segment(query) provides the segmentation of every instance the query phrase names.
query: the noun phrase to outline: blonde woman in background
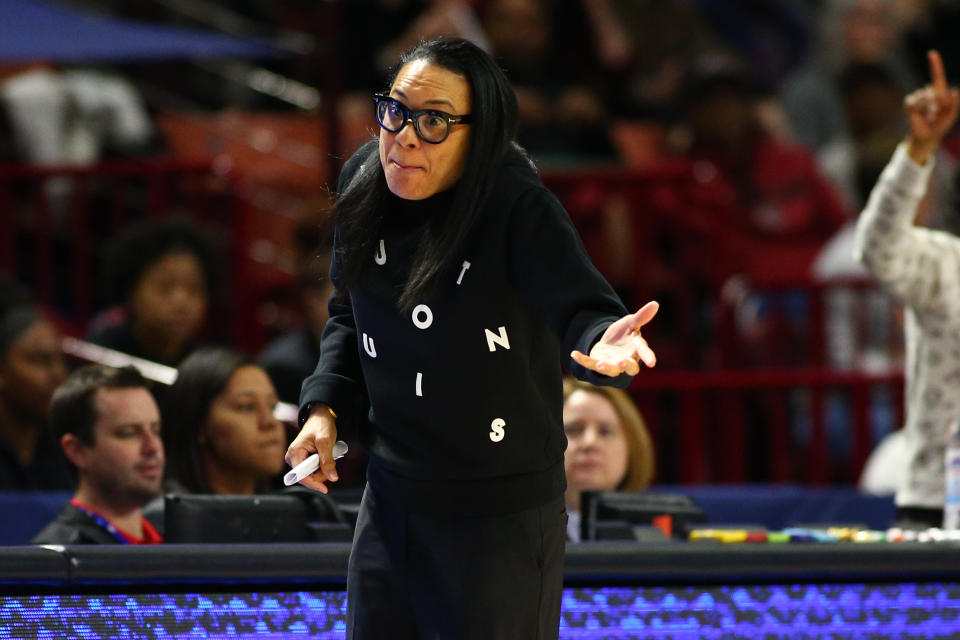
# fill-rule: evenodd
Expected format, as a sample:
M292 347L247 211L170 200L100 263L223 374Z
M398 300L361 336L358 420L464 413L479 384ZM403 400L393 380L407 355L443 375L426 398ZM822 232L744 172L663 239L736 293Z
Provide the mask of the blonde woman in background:
M652 440L641 415L627 392L611 387L599 387L567 376L564 381L563 425L568 442L565 454L565 469L567 481L565 500L569 519L567 528L568 540L580 541L580 511L581 491L641 491L649 485L653 477L655 467Z

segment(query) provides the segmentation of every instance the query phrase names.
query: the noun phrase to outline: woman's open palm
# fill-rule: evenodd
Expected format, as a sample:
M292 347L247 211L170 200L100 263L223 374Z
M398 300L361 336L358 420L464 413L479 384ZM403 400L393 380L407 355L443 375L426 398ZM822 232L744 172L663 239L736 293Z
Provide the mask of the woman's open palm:
M635 376L639 371L639 361L650 367L656 365L656 357L639 330L655 316L659 308L658 302L649 302L635 313L623 317L609 326L599 341L593 346L588 356L576 350L571 353L572 359L586 368L611 377L624 373Z

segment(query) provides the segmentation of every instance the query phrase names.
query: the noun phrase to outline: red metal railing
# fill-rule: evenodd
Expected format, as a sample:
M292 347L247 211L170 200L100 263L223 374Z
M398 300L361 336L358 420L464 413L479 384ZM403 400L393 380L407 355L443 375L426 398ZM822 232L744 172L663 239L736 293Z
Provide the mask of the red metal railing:
M751 481L811 483L856 483L872 446L871 406L878 402L871 393L878 389L890 392L891 424L903 424L902 371L890 371L881 373L847 372L818 368L693 371L645 371L636 377L629 390L642 411L658 448L659 482L701 483L712 482L738 483ZM838 460L828 446L826 399L830 393L845 403L849 419L839 426L850 439L847 457ZM797 424L810 424L804 442L797 442ZM791 402L791 395L805 397L809 402Z

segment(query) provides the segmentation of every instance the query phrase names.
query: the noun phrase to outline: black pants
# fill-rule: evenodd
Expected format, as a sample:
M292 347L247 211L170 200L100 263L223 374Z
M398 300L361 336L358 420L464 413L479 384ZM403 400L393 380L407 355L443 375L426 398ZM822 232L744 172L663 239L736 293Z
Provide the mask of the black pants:
M368 486L364 492L349 562L347 639L352 640L552 640L558 638L562 588L566 517L562 495L542 506L509 515L486 517L457 517L411 514L378 497Z

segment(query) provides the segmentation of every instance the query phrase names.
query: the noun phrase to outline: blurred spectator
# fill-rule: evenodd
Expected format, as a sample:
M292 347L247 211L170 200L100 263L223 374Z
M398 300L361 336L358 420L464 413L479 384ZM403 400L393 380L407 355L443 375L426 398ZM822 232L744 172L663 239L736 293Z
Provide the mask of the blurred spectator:
M93 322L87 337L91 342L135 356L170 366L176 366L197 344L206 319L211 297L217 289L217 273L212 243L195 225L174 219L151 219L132 225L108 247L103 266L105 284L114 304L121 305Z
M331 229L307 222L296 227L294 235L298 266L297 283L299 308L302 316L302 325L277 338L265 347L258 359L260 365L266 370L277 389L279 399L283 402L298 404L301 385L304 379L313 373L319 357L319 341L329 316L327 305L334 288L327 274L331 258L332 238Z
M755 75L767 84L776 84L804 58L810 45L811 17L807 2L800 0L697 0L704 18L712 27L725 46L746 61Z
M818 153L818 164L832 181L850 211L860 211L880 174L905 132L905 121L902 114L902 97L904 90L887 66L875 63L852 63L843 70L836 81L842 98L846 126L840 136L828 142ZM836 283L845 278L869 278L868 271L854 258L853 249L855 220L851 220L828 241L812 266L812 274L818 281L835 284L825 294L827 363L834 368L881 370L895 362L902 346L897 318L899 309L890 297L877 289L857 291ZM940 152L927 210L937 209L930 217L942 220L947 218L952 205L951 184L955 164L945 152ZM838 425L844 438L849 442L848 418L844 416ZM866 321L858 325L858 316ZM866 313L857 313L862 306Z
M797 141L811 149L818 150L832 140L849 136L838 80L841 70L852 64L879 64L885 66L898 84L905 87L914 85L914 75L903 61L902 50L902 33L906 25L900 21L896 0L827 0L822 4L818 17L819 26L811 56L806 63L787 78L781 88L781 97Z
M906 129L901 107L904 88L888 64L880 62L850 62L837 71L833 81L841 100L844 126L818 152L818 164L834 184L849 210L859 212ZM842 370L887 371L901 362L902 340L900 333L899 307L891 297L877 287L859 289L846 286L845 278L866 279L870 273L853 257L855 220L851 220L828 240L812 266L811 275L829 288L823 290L825 354L823 360L829 367ZM852 410L847 393L831 390L825 397L824 421L832 471L835 477L845 477L852 439ZM871 440L877 441L896 427L894 401L886 389L878 387L870 390ZM947 215L942 205L949 205L950 178L955 164L945 156L932 185L930 203L939 202L937 218ZM808 447L809 426L801 424L795 431L796 447Z
M843 98L847 137L834 139L818 153L820 165L853 210L862 209L881 172L906 133L906 122L902 114L903 95L906 90L885 65L870 63L851 64L840 74L838 82ZM900 335L899 308L889 296L877 290L869 290L859 297L851 291L835 287L828 293L828 354L830 364L843 368L858 367L879 370L900 360L903 345ZM956 214L956 161L944 148L938 147L934 152L936 160L928 189L917 214L916 222L926 227L958 231L958 218ZM869 277L868 271L854 258L854 221L850 220L825 246L813 266L813 273L820 281L849 277ZM856 324L856 308L859 304L866 307L866 326L859 330Z
M597 57L601 67L616 80L608 93L610 109L620 118L665 118L675 100L689 66L700 56L715 47L715 36L703 17L696 0L676 0L669 2L654 0L581 0L592 28Z
M565 462L567 485L565 499L568 515L568 539L579 542L581 491L641 491L649 485L653 477L655 466L652 441L640 413L626 392L612 387L598 387L567 376L564 380L563 424L567 439Z
M902 97L907 90L884 64L851 64L840 73L838 83L843 101L847 137L835 138L819 152L819 164L837 186L839 192L846 197L848 206L855 211L861 210L887 162L907 131L906 122L902 113ZM925 226L936 228L956 227L955 190L956 161L946 150L938 149L936 169L920 215Z
M666 268L683 277L685 284L674 298L686 312L677 314L678 335L702 339L703 347L694 356L696 364L712 366L790 365L810 356L805 346L809 301L803 292L792 289L771 295L755 294L757 287L782 288L785 284L803 281L824 243L850 218L828 181L820 174L810 152L771 133L761 105L770 98L764 87L752 80L738 60L719 52L699 60L685 80L678 104L678 120L669 137L671 151L686 173L669 185L669 197L660 196L653 204L662 219L674 221L668 243L657 242L656 252Z
M749 79L742 66L730 58L716 56L704 59L686 81L681 102L683 121L676 131L677 150L691 165L692 177L686 192L681 195L684 219L699 233L709 233L711 239L705 255L681 256L681 263L688 259L719 288L731 275L742 274L749 280L760 279L768 283L803 280L824 242L850 218L828 181L818 171L811 152L777 139L764 128L757 107L762 90Z
M128 157L154 153L159 149L158 135L146 107L134 87L122 77L94 69L59 70L42 66L33 66L5 78L0 85L0 101L11 126L17 157L23 161L41 165L92 164L106 157Z
M905 90L886 66L874 63L854 63L847 66L839 73L836 82L842 102L845 128L823 146L818 154L820 166L833 181L848 207L856 211L862 207L870 190L905 131L905 124L901 111L902 96Z
M602 82L584 34L585 18L575 19L566 14L579 11L578 4L570 2L552 5L542 0L488 0L482 14L493 57L506 72L517 95L520 128L518 140L538 162L555 164L590 161L609 161L616 157L610 140L608 113L602 97ZM573 24L577 32L570 38L559 28Z
M905 477L896 490L897 519L916 522L926 527L942 525L945 482L945 451L949 438L949 426L958 416L956 388L960 375L960 241L956 235L916 226L914 218L926 191L935 162L934 152L955 124L960 108L960 92L948 86L946 72L937 52L928 53L931 83L909 94L903 102L910 132L890 159L857 222L854 253L883 287L904 305L906 346L905 387L906 422L903 428L907 460Z
M162 542L162 538L143 517L142 506L159 492L164 470L164 450L160 432L160 416L156 403L140 373L132 367L120 369L95 364L83 367L72 373L56 391L51 404L52 424L66 456L77 472L78 482L76 493L57 518L31 540L32 544L151 544Z
M240 354L224 348L203 348L190 355L179 368L177 380L163 395L162 415L167 426L165 435L169 450L173 453L168 464L165 487L169 492L250 495L268 490L271 479L275 480L285 468L286 435L283 424L273 415L278 396L266 372Z
M24 290L12 280L0 275L0 490L16 491L70 489L73 485L65 460L49 426L49 404L54 391L67 375L58 332L33 304Z

